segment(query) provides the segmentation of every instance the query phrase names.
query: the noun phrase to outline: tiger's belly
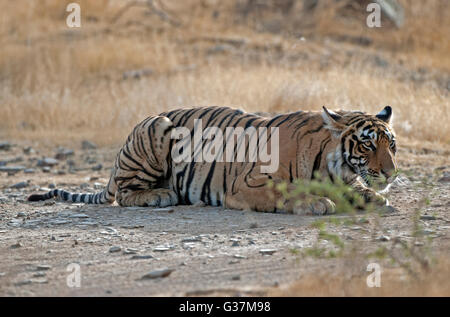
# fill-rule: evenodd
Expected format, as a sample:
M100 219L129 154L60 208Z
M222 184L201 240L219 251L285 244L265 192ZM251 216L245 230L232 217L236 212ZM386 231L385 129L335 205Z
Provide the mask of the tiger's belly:
M223 206L224 196L226 190L226 183L224 180L223 168L224 164L216 162L210 163L191 162L187 163L184 162L175 164L172 168L171 182L170 185L173 190L177 193L180 204L191 205L202 202L207 205L216 206Z

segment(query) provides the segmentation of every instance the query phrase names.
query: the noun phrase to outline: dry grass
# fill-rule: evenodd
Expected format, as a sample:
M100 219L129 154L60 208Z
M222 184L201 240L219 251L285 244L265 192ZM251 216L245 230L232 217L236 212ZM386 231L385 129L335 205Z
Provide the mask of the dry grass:
M316 37L303 43L287 32L277 34L255 31L259 26L239 20L233 1L162 1L173 18L182 22L183 27L173 27L142 7L131 8L113 25L111 20L123 6L123 1L78 1L82 9L82 29L72 30L65 26L65 6L69 1L50 0L42 1L0 1L0 101L2 112L1 138L23 138L55 143L66 143L85 138L94 139L100 144L120 144L132 127L146 116L177 107L209 105L230 105L253 111L283 112L304 109L318 110L324 104L331 108L358 109L373 112L388 104L393 105L396 116L396 129L402 137L450 144L449 114L450 104L449 93L438 81L448 77L450 66L449 28L450 7L441 1L427 1L427 7L415 1L406 1L408 16L413 16L401 30L392 29L370 30L356 19L343 19L332 6L313 17L314 25L303 29ZM373 39L373 46L366 48L324 39L334 34L364 35ZM406 73L401 77L395 69L367 65L365 57L377 54ZM123 73L135 69L151 69L153 74L137 79L123 79ZM205 40L205 38L245 39L246 44L240 45ZM419 82L411 79L419 67L426 68L429 76ZM306 53L309 59L291 58ZM356 57L347 59L349 50ZM213 17L214 10L220 13L217 19Z
M447 281L450 277L450 261L446 258L442 258L439 262L428 271L421 272L418 278L414 278L405 274L405 272L399 269L384 269L381 274L381 286L371 288L367 286L367 276L372 272L364 272L360 274L349 275L345 270L339 270L333 274L311 274L303 277L292 284L282 289L276 289L268 293L268 296L375 296L412 296L416 297L431 296L439 296L446 297L450 296L450 284L442 281Z

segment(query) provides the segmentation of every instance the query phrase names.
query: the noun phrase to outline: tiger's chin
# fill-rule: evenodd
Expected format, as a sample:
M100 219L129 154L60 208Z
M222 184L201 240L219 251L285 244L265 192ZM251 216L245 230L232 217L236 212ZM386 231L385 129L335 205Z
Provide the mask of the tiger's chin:
M361 177L364 181L366 186L371 188L377 192L377 193L382 194L388 193L389 190L392 184L395 180L395 178L390 178L386 179L385 177L373 176L369 177Z

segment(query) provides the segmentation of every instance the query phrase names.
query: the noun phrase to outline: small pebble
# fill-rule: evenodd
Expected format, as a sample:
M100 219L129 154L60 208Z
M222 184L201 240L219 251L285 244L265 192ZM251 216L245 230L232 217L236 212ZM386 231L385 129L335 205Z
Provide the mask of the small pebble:
M25 280L14 283L15 286L19 286L28 285L32 283L32 280L28 280L30 279L26 280Z
M160 269L152 271L148 273L141 277L141 279L145 280L146 279L153 279L166 277L170 275L174 270L173 269L163 268L164 269Z
M165 252L170 250L170 248L166 247L157 247L153 249L153 251L158 252Z
M436 220L437 218L435 216L429 215L423 215L419 218L422 220Z
M385 242L390 241L390 237L385 235L382 235L376 239L379 241L381 241Z
M99 171L103 168L102 164L96 164L98 165L94 165L91 169L94 171Z
M37 166L42 167L51 167L59 164L59 162L58 160L53 158L46 157L37 161Z
M135 255L130 258L133 260L138 260L151 259L154 257L151 255Z
M234 277L233 275L231 279L235 281L240 280L241 279L240 275L234 275Z
M29 186L29 182L27 181L24 181L20 182L10 186L10 188L16 189L20 189L25 188Z
M259 252L263 255L270 255L274 254L277 250L275 249L261 249Z
M34 273L33 276L34 277L45 277L46 275L46 273L42 272L36 272L38 273Z
M124 254L135 254L139 251L136 249L132 248L128 248L124 250Z
M169 207L165 208L158 208L152 209L152 211L159 212L164 212L173 213L174 211L174 209Z
M202 241L202 238L199 236L192 236L194 237L190 237L182 239L181 242L185 243L200 242Z
M87 140L83 140L82 143L82 149L84 150L88 150L97 149L97 145L94 143Z
M121 247L119 246L112 246L109 250L110 253L115 253L121 251Z
M51 269L51 266L49 265L38 265L36 268L37 271L46 271Z

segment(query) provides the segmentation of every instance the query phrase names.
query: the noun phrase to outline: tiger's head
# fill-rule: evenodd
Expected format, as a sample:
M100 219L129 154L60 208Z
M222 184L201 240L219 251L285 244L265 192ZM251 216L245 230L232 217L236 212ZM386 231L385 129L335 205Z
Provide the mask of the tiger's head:
M382 111L375 115L369 115L362 112L348 112L340 111L336 113L324 107L322 115L325 125L332 133L333 137L337 138L339 142L340 155L344 164L348 166L351 172L360 176L367 185L376 189L382 190L389 186L395 179L397 172L397 166L395 158L396 150L396 143L395 134L391 126L392 120L392 107L386 106Z

